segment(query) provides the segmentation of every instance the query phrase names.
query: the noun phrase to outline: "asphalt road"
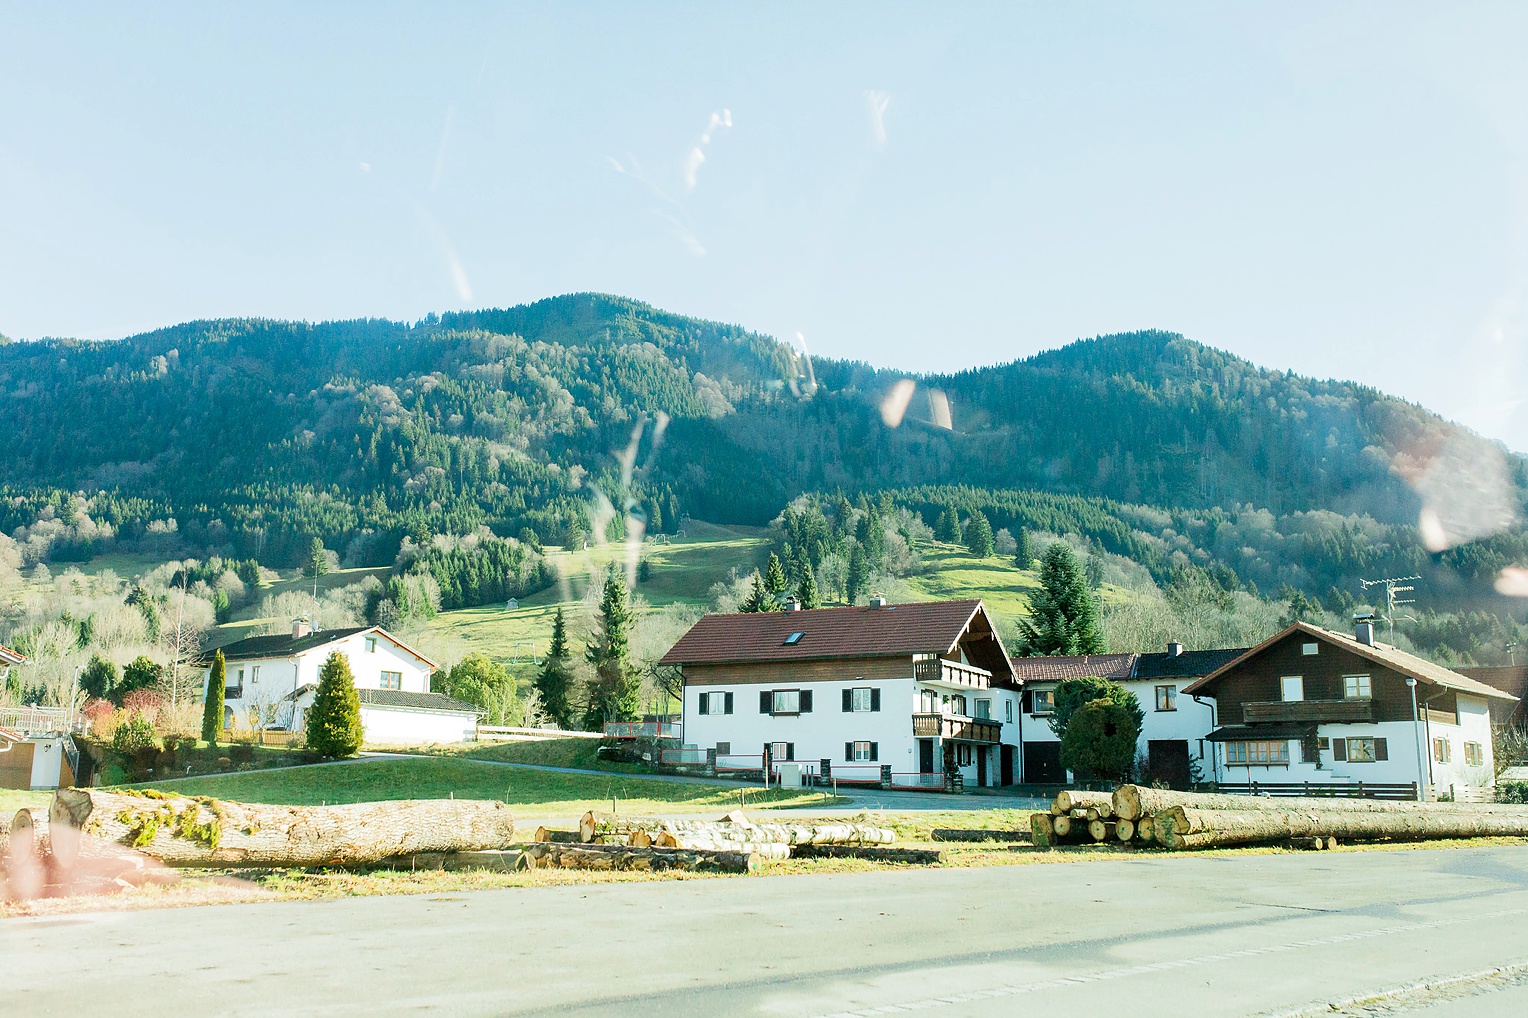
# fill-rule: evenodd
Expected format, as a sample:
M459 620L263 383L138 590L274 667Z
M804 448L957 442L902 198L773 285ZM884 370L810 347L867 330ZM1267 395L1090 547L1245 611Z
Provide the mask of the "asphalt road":
M1414 1014L1440 1018L1528 1014L1528 848L1501 848L1224 857L1154 856L1026 866L519 889L435 897L356 898L0 921L0 979L7 1014L162 1016L169 1012L264 1016L584 1014L813 1016L857 1014L1220 1016Z

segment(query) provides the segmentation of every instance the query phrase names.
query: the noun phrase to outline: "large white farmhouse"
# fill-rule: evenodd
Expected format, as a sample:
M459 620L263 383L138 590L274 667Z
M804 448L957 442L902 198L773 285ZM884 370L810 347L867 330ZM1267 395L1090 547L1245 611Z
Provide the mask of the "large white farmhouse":
M265 727L299 731L313 699L323 664L333 652L347 656L360 700L365 740L370 743L450 743L474 740L479 708L430 690L430 676L437 664L378 626L312 632L305 621L297 620L289 634L250 637L221 648L226 664L225 728L253 727L252 710ZM204 686L211 670L209 654Z
M704 616L664 656L661 663L681 668L684 681L684 739L693 752L715 753L718 770L789 770L893 787L938 788L957 773L970 786L1010 784L1014 779L1018 745L1018 694L1008 657L980 600L968 600L891 605L876 597L870 606Z

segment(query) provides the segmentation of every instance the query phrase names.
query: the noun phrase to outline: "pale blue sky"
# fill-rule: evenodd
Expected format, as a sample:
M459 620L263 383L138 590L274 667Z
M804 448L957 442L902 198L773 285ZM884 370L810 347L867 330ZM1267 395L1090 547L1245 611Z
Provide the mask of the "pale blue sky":
M1146 327L1170 328L1270 366L1358 380L1417 401L1528 451L1528 327L1528 5L1131 4L372 5L225 6L0 5L0 332L109 338L203 316L416 318L434 310L514 304L576 289L607 291L805 341L814 352L927 371L1010 360L1087 335Z

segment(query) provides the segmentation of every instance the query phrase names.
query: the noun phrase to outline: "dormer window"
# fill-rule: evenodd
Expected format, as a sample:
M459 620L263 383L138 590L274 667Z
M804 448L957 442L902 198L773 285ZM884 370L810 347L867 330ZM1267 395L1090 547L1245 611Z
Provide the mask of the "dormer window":
M787 636L783 642L784 646L794 646L800 643L806 633L798 631L799 632L793 632Z

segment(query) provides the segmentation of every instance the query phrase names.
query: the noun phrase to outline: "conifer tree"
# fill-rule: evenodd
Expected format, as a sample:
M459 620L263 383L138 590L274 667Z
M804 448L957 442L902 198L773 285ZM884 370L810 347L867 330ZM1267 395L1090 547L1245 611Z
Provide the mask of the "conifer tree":
M803 609L815 609L821 606L820 596L813 571L808 565L802 572L802 577L798 586L796 594Z
M224 703L226 690L226 663L222 650L217 650L214 656L205 697L201 736L203 741L215 745L223 726Z
M856 603L861 595L865 593L870 577L870 570L863 546L857 543L852 548L848 564L846 580L846 600L851 605Z
M1014 563L1018 568L1026 570L1031 567L1033 560L1033 555L1029 536L1026 529L1021 526L1017 528L1014 534L1016 545L1014 556Z
M978 510L971 517L966 529L965 539L968 549L978 558L990 557L994 550L994 536L990 523L982 512Z
M959 543L961 539L961 530L958 513L953 506L947 506L939 517L935 529L935 538L940 541L950 543Z
M573 723L569 698L572 676L569 664L569 650L564 609L559 605L555 615L551 643L541 669L537 675L534 684L540 695L542 709L560 728L569 729Z
M585 655L595 670L590 699L588 720L592 725L604 722L638 720L641 706L640 679L629 658L629 633L632 620L627 589L617 570L612 570L605 582L594 634Z
M336 651L330 654L321 668L318 687L304 722L307 749L322 756L336 759L355 755L362 743L363 735L359 701L348 659L344 653Z
M764 586L765 592L777 601L786 591L788 586L785 572L779 559L775 553L771 552L765 573Z
M739 606L739 611L745 613L758 613L771 610L771 599L765 588L762 579L756 571L753 576L752 587L749 595Z
M1049 547L1042 558L1040 574L1041 588L1030 597L1030 617L1017 622L1026 653L1032 655L1074 655L1104 653L1105 647L1099 623L1097 599L1088 586L1077 558L1064 542L1057 541Z

